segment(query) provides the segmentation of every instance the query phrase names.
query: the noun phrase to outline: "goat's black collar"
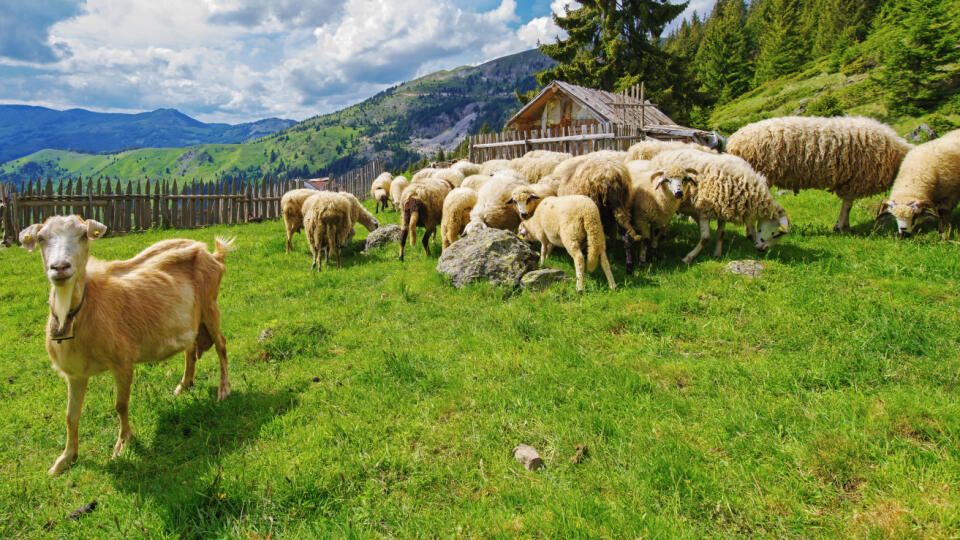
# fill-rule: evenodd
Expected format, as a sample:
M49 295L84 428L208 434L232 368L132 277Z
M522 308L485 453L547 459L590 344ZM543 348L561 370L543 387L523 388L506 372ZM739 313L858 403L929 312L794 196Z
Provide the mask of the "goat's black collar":
M59 320L56 314L51 313L55 322L56 326L51 332L51 338L59 344L63 341L73 339L74 337L72 328L75 317L83 306L87 292L87 286L85 284L81 299L78 305L73 309L68 312L65 323L61 325Z

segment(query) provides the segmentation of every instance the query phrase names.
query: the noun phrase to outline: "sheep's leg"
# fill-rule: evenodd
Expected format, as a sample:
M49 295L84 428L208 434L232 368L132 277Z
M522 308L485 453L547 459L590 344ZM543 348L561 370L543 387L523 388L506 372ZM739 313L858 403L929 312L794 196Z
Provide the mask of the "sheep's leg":
M648 246L650 243L650 239L641 239L639 243L639 264L645 266L648 261Z
M286 253L292 252L292 244L293 228L284 215L284 220L286 228Z
M723 240L725 229L725 221L721 219L718 219L717 226L717 231L716 244L715 249L713 255L716 259L722 256L722 250Z
M745 225L745 232L746 236L751 242L755 242L756 235L755 226L755 222L749 220Z
M401 236L399 242L399 260L402 262L404 259L404 251L407 238L408 234L408 230L401 230Z
M942 240L947 240L951 227L950 220L951 210L942 208L938 210L938 231L940 234Z
M611 289L615 289L616 285L609 263L605 250L600 250L600 263L604 273L607 279L609 288Z
M578 248L573 250L570 254L572 257L574 262L576 277L576 283L577 291L581 293L584 291L584 282L585 260L582 250Z
M435 231L435 229L430 229L425 231L422 240L422 244L424 249L427 256L431 255L430 251L429 242L431 236Z
M543 247L545 247L545 257L544 255L543 262L544 262L550 257L555 246L548 241L544 241L542 244Z
M849 220L849 216L853 203L853 199L843 199L838 219L834 227L834 232L849 233L850 231Z
M699 253L706 245L709 241L710 237L710 219L698 218L701 236L700 240L695 248L684 257L683 261L685 264L689 264L696 258Z
M173 394L178 395L185 391L189 388L193 386L197 356L197 352L195 346L185 350L185 366L184 373L180 382L176 388Z
M127 368L121 368L113 373L116 382L117 390L115 408L119 418L120 426L118 438L113 451L113 457L117 457L121 452L126 442L133 438L133 434L129 422L129 404L133 374L132 364Z
M631 274L634 268L633 253L633 242L631 234L635 234L622 227L621 228L621 235L625 252L625 265L627 274Z
M88 378L67 378L68 392L68 400L66 417L67 431L67 442L63 452L48 471L49 475L57 475L61 473L75 461L78 455L79 444L78 429L83 402L87 388Z
M547 243L543 242L541 244L539 264L542 267L548 257L547 250Z
M212 339L214 345L220 362L220 378L218 390L218 400L221 401L227 397L231 391L229 379L227 351L226 350L226 341L221 329L221 322L219 306L214 302L205 308L202 314L202 324Z

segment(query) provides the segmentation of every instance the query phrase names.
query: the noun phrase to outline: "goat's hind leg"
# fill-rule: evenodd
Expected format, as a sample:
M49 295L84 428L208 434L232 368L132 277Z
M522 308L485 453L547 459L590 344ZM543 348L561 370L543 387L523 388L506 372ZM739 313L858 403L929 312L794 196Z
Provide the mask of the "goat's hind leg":
M228 368L228 363L225 338L222 333L220 322L220 313L218 305L214 301L202 310L202 325L208 333L216 349L220 362L220 380L218 390L218 400L224 400L230 393L230 386Z
M121 368L113 372L117 389L115 408L119 418L120 426L119 435L112 454L114 458L119 455L127 442L133 438L133 434L129 422L129 404L133 374L132 361L128 368Z

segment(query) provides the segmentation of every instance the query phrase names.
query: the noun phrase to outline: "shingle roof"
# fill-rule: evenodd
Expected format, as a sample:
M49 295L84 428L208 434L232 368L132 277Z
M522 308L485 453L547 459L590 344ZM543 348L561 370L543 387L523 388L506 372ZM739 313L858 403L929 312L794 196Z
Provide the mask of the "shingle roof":
M568 96L589 112L601 123L614 123L622 125L640 125L639 108L632 108L626 109L626 119L623 114L615 110L613 103L640 104L639 100L628 96L620 95L606 91L588 88L561 81L553 81L511 118L506 124L509 125L536 107L542 106L544 101L558 91ZM677 126L674 121L646 100L647 106L643 108L644 126L665 125Z

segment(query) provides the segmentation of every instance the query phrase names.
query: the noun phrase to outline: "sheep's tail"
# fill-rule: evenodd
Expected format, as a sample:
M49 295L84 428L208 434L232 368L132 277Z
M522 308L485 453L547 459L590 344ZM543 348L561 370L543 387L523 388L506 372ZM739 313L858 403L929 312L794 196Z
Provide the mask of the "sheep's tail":
M605 237L601 220L598 213L593 216L586 216L583 220L582 225L585 231L585 238L587 245L586 270L591 273L597 268L602 254L606 247L605 242Z
M235 249L233 245L237 237L233 237L228 239L219 235L215 237L215 249L213 256L217 261L223 264L227 253Z
M416 239L417 223L419 219L419 206L411 212L410 216L409 225L410 243L411 247L416 247Z

